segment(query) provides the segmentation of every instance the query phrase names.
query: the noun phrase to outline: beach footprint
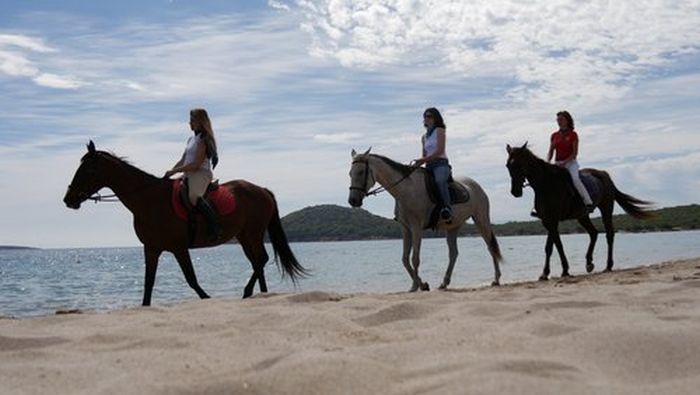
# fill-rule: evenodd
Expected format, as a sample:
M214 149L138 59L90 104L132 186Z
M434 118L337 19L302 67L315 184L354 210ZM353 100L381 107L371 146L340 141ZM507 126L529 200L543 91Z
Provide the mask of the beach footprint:
M354 320L357 323L365 327L370 327L383 325L394 322L408 320L415 320L423 318L429 315L431 312L430 308L416 303L408 302L404 302L380 310L374 313L360 317Z
M503 370L539 378L568 378L581 371L576 367L559 362L536 359L523 359L521 360L513 360L501 362L497 365L497 369Z

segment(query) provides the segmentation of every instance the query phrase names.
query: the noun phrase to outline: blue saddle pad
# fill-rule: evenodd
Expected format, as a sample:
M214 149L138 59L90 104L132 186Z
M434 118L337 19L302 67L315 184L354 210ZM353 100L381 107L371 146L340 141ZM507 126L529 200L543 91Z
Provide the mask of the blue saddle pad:
M599 202L601 197L601 190L602 186L599 179L589 173L585 172L579 172L580 178L593 202Z

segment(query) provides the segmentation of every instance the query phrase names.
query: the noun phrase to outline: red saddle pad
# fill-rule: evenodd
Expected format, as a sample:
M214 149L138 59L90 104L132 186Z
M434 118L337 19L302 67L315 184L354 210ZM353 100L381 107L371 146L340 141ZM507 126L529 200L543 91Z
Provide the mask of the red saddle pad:
M234 212L236 207L235 196L225 187L219 184L219 187L213 191L209 191L203 196L207 201L216 211L220 215L226 215ZM188 216L187 208L183 205L180 199L180 193L182 186L181 180L174 180L171 197L172 205L177 216L183 220L187 220Z

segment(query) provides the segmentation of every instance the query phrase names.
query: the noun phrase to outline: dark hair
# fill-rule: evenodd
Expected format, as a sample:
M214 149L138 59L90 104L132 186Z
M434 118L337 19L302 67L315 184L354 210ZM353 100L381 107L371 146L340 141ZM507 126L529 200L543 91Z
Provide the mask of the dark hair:
M434 123L436 127L446 128L444 121L440 113L436 108L432 107L428 108L424 111L424 116L427 114L431 115L434 120Z
M571 130L575 129L574 122L574 121L571 115L568 111L564 110L557 113L557 117L562 116L568 121L568 125Z

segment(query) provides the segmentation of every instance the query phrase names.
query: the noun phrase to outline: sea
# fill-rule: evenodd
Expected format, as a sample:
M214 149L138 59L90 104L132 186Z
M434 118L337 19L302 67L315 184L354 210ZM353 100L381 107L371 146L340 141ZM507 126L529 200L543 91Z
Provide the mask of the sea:
M141 305L144 277L143 250L139 247L123 248L100 248L0 250L0 317L22 318L54 314L59 310L104 311ZM319 242L291 243L291 248L302 265L309 270L310 275L295 284L282 276L271 258L265 269L269 292L279 293L321 291L340 293L388 293L405 291L410 289L411 281L401 262L402 240L374 240L369 241ZM671 260L700 257L700 231L676 231L653 233L617 233L615 241L615 269L628 268ZM253 270L238 244L229 244L213 248L190 251L200 285L212 298L239 298ZM511 236L498 239L505 261L501 266L503 283L536 280L543 268L545 236ZM463 237L458 240L459 255L450 287L476 287L490 284L493 279L493 265L483 240L477 237ZM152 298L152 305L171 305L182 301L198 299L195 293L187 284L172 254L164 253L161 257ZM444 239L423 239L421 254L420 275L434 290L441 282L448 263L447 245ZM585 253L589 238L584 233L561 236L573 275L585 273ZM604 234L600 234L594 256L595 270L600 272L605 266L607 249ZM552 277L558 277L562 271L556 249L552 259ZM271 246L267 245L268 252L272 256Z

